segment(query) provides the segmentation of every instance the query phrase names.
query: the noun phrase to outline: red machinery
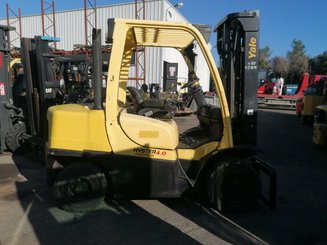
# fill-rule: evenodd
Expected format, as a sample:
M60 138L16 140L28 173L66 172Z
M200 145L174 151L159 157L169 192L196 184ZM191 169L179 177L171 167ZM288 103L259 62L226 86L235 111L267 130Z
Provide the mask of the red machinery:
M295 108L297 105L297 101L303 98L304 92L307 88L309 86L314 84L318 81L323 77L327 77L327 75L310 75L306 72L302 77L301 81L298 86L294 94L288 94L278 95L277 93L273 93L274 89L275 83L269 82L264 84L257 89L258 105L260 107L282 107Z

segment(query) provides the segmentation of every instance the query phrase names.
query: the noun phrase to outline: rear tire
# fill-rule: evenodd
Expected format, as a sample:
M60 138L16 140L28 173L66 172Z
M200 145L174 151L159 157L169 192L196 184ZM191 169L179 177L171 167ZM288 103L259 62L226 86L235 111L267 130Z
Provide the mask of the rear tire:
M56 176L53 187L53 192L54 196L58 203L59 207L70 212L86 212L94 210L104 199L107 191L108 186L108 182L104 173L97 167L84 162L78 162L80 163L75 163L65 168Z
M259 196L260 190L260 180L256 171L251 167L249 163L244 161L241 159L233 157L226 157L213 165L210 172L209 170L206 187L209 201L215 209L221 212L238 211L249 207L255 203Z

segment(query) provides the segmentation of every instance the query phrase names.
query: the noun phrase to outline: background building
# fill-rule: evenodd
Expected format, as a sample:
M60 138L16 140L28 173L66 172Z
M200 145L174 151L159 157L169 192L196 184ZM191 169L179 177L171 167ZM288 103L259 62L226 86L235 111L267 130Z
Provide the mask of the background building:
M75 44L80 44L85 45L91 33L91 27L86 27L85 20L85 16L89 15L88 24L96 27L102 29L102 43L105 44L105 35L107 28L107 18L121 18L134 19L139 15L139 19L172 21L177 22L188 22L186 18L177 10L176 6L172 5L168 0L145 0L143 6L137 6L135 2L97 7L95 16L93 13L94 9L91 8L58 12L54 13L53 16L44 18L44 14L20 17L20 21L16 21L15 18L10 18L9 23L18 29L21 22L21 33L22 37L33 37L37 35L44 35L45 26L49 27L46 31L46 35L60 37L60 42L55 44L57 49L72 50ZM178 63L178 72L177 77L179 82L187 81L188 70L179 52L173 49L146 48L144 53L137 57L138 61L131 70L131 78L130 85L140 86L140 84L159 83L163 89L164 62L173 63ZM196 71L201 79L200 81L204 91L208 91L210 77L208 68L205 63L201 54L196 57ZM20 47L20 41L17 32L11 32L10 36L12 46ZM0 24L7 25L7 19L1 19ZM44 25L42 27L42 20ZM135 12L140 11L140 13Z

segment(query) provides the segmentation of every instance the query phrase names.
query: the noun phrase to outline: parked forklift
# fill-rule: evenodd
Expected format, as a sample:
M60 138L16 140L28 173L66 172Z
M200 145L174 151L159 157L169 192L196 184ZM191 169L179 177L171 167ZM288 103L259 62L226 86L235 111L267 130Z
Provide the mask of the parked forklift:
M313 136L312 140L316 147L317 146L326 146L327 144L327 104L323 104L316 107L316 112L313 125Z
M54 196L61 208L74 212L81 212L95 209L106 197L117 198L165 198L180 197L191 187L203 195L219 211L241 209L253 205L261 194L260 173L268 174L270 182L269 197L262 198L273 208L275 204L276 188L276 174L274 170L255 157L256 129L256 83L258 47L258 12L247 12L230 15L217 27L219 49L223 51L224 67L230 66L231 70L224 69L227 97L215 63L205 40L197 28L189 24L142 20L109 19L107 41L111 48L105 95L102 91L101 30L93 30L93 48L92 81L94 88L94 100L92 104L72 103L52 106L47 109L47 117L48 131L46 139L47 173L48 184L52 185ZM127 90L131 91L128 80L133 53L138 47L155 48L176 48L184 58L189 70L189 80L185 85L191 92L197 105L196 115L198 124L179 135L178 126L173 117L174 106L164 101L155 101L137 104L130 108L126 98ZM209 68L220 106L207 104L192 61L196 55L193 51L195 45L201 49Z
M0 121L0 153L7 151L15 153L19 150L21 151L23 147L28 147L27 152L33 148L37 154L43 155L45 147L45 141L47 133L47 129L46 112L49 106L56 104L57 89L59 86L59 80L54 79L54 72L51 60L53 56L49 45L49 41L53 41L47 37L21 38L21 55L20 59L15 59L11 61L8 39L9 32L15 28L8 26L0 26L1 69L0 74L1 78L0 87L0 110L1 114ZM14 67L18 67L14 72L9 70Z
M23 109L14 105L12 87L14 87L14 91L19 97L19 93L16 84L11 79L9 71L10 57L10 49L8 39L9 31L14 30L14 27L0 25L0 30L0 154L7 150L14 151L18 149L26 131L26 127L23 113Z
M58 41L60 39L43 36L36 36L33 38L21 38L20 59L13 60L10 65L19 67L19 71L12 76L12 81L9 77L9 62L8 33L11 27L3 26L0 30L2 31L1 40L3 48L1 57L3 66L1 72L3 79L1 83L1 118L0 122L1 134L0 153L6 151L17 152L17 149L26 153L34 152L31 155L38 160L44 161L45 146L48 130L46 115L48 108L53 105L72 103L92 103L93 99L93 94L91 80L91 71L92 61L87 53L74 53L56 54L56 51L51 47L51 43Z

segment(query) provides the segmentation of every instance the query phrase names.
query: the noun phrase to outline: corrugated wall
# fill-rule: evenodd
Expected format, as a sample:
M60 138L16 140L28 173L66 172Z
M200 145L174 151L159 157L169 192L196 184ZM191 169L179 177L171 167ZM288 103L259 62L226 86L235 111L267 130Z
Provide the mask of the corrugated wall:
M74 44L85 44L84 15L84 9L77 10L58 12L55 14L56 24L56 36L62 40L57 45L58 49L72 50ZM151 0L145 2L145 19L154 20L163 20L181 22L188 22L173 6L169 1L163 0ZM133 1L129 3L100 7L97 8L97 18L98 28L102 29L102 43L105 43L105 35L107 28L107 18L135 18L135 5ZM167 51L163 51L157 48L147 48L145 53L146 65L146 83L162 83L163 65L163 58L166 57L166 61L174 62L183 61L179 59L167 60L167 55L163 54ZM37 35L42 35L42 24L41 15L35 15L22 17L22 37L33 37ZM184 66L180 66L179 72L184 78L187 73ZM20 42L18 39L13 42L13 46L20 47ZM54 36L51 28L50 27L47 31L48 36ZM17 39L17 34L13 32L11 34L11 40ZM45 26L50 26L51 24L47 18L45 18ZM7 25L7 20L5 19L0 20L0 24ZM132 69L130 76L135 78L134 69ZM172 52L179 52L175 50L169 50L168 55ZM13 25L17 28L18 22ZM89 36L92 30L88 30ZM13 18L10 22L14 22ZM93 18L91 14L90 19Z

